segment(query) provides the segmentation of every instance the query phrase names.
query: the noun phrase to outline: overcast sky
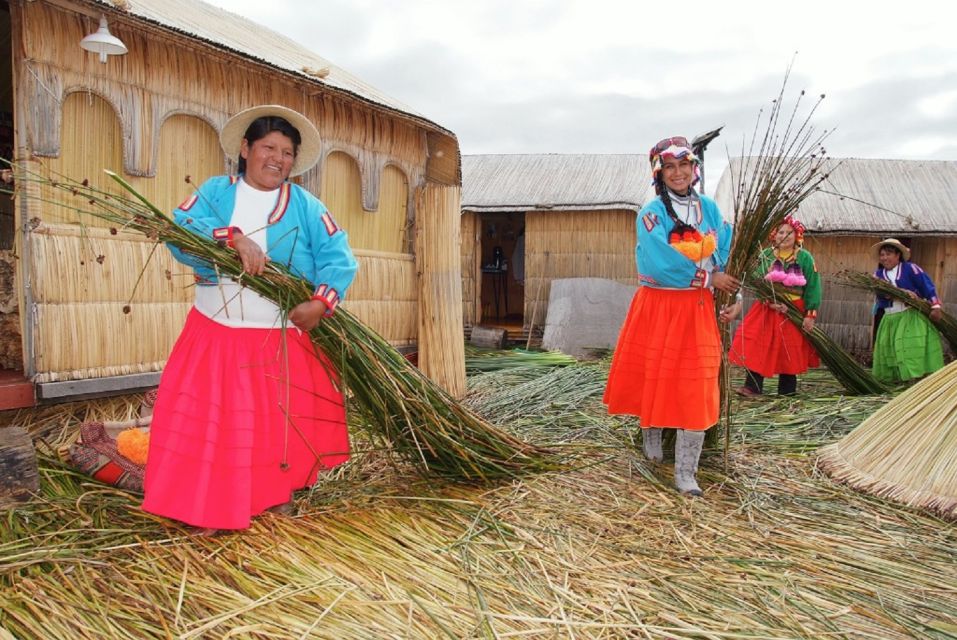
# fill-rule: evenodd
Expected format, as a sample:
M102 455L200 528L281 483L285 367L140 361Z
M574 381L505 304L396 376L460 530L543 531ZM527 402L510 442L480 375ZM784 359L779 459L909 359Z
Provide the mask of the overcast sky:
M283 33L458 135L462 153L645 153L657 139L670 135L694 135L724 125L724 133L708 150L709 178L722 170L728 153L735 156L754 127L759 109L777 94L788 65L797 51L786 97L792 104L800 90L827 96L813 120L818 129L835 129L826 147L834 157L957 159L957 2L938 0L899 2L842 0L665 2L594 0L207 0Z

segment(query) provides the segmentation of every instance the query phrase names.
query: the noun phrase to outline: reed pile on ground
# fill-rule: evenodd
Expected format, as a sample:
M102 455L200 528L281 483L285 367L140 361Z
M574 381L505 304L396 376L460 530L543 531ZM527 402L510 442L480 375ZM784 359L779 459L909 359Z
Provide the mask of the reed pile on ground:
M859 490L897 501L911 507L926 509L952 520L957 520L957 361L915 384L878 410L843 439L822 449L817 463L830 476Z
M555 404L543 392L528 413L546 415L554 429L579 427L578 411L606 426L590 430L586 439L600 451L593 466L527 477L490 489L402 477L379 455L362 455L296 498L298 517L260 516L249 531L216 538L194 538L182 529L140 512L137 497L93 483L49 459L42 460L42 496L0 520L0 626L15 637L74 638L456 638L875 638L952 638L957 631L957 592L953 587L955 528L937 518L831 483L806 456L817 443L841 437L886 399L875 397L842 398L839 386L823 371L802 376L804 393L766 403L744 400L734 435L737 443L726 475L717 455L705 453L700 474L706 499L681 498L628 441L634 427L591 411L592 394L576 406ZM541 367L539 377L557 373Z

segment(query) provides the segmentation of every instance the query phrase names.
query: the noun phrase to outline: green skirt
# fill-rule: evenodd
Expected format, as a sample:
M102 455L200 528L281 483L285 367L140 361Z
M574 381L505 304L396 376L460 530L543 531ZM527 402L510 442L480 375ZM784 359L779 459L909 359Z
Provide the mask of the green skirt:
M902 312L886 315L881 319L875 341L873 359L873 374L877 379L887 382L907 381L933 372L943 367L943 354L939 334L928 318L915 309L909 309Z

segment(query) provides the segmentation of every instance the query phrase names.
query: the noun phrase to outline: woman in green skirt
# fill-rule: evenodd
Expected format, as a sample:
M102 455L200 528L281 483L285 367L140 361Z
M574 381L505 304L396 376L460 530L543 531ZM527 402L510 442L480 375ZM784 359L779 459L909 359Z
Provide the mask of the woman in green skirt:
M906 381L924 376L943 367L943 357L941 341L937 331L925 315L900 301L878 295L874 313L884 315L880 319L874 343L873 372L877 379L888 382ZM932 280L919 266L909 261L911 250L895 238L889 238L873 245L872 249L880 265L873 275L909 292L912 297L926 300L931 305L930 320L937 321L942 317L941 303Z

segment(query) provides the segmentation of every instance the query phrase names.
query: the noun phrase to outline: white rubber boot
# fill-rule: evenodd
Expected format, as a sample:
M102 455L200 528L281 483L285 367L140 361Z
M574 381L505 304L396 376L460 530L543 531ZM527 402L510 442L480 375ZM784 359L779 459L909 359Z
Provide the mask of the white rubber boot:
M661 463L663 459L662 442L662 428L642 428L642 447L644 455L650 462Z
M692 431L679 429L676 434L675 457L675 486L682 494L694 496L702 496L702 492L696 481L696 473L706 431Z

